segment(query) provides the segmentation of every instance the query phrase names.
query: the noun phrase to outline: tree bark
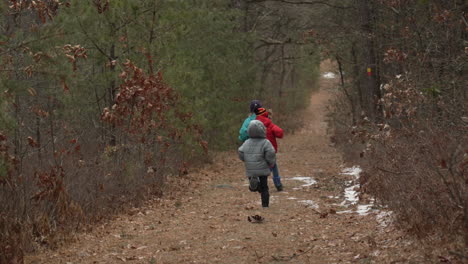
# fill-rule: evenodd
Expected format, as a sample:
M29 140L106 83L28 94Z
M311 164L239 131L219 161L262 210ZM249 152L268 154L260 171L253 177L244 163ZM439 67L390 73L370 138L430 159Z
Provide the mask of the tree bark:
M353 73L355 77L354 84L358 93L358 96L360 108L361 113L365 109L365 105L361 84L361 73L356 49L356 45L354 42L352 45L351 53L353 62L352 63Z
M114 104L116 89L116 82L114 76L114 74L112 74L112 80L110 81L109 88L109 109L112 109L113 104ZM115 54L115 44L112 44L110 51L110 69L112 73L115 73L115 64L112 62L116 59ZM113 123L111 126L111 138L109 143L112 147L116 145L115 125Z
M365 104L366 114L370 119L375 121L377 114L377 110L378 96L380 93L379 89L380 89L377 79L376 73L378 72L376 68L377 68L376 56L374 38L374 31L372 15L373 11L372 5L372 1L368 0L357 0L358 4L361 21L361 29L363 34L364 46L363 44L364 50L365 63L366 71L370 68L370 72L368 75L364 84L363 91L365 91Z
M353 127L356 123L356 118L355 116L356 114L354 101L352 97L346 89L344 79L342 64L340 59L337 55L336 60L338 64L338 67L340 75L340 80L341 86L350 104L351 109L352 121L352 122Z

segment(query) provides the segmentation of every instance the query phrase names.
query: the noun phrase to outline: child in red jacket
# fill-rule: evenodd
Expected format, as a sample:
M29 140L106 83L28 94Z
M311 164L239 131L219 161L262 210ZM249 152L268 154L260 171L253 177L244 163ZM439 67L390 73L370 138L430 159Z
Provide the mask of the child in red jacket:
M266 137L272 144L276 153L278 149L276 138L283 138L283 130L278 126L272 122L268 115L268 111L264 108L259 108L255 110L256 120L260 121L264 124L267 129L266 133ZM281 183L281 179L279 173L277 163L270 169L273 173L273 180L274 184L278 191L282 191L283 187Z

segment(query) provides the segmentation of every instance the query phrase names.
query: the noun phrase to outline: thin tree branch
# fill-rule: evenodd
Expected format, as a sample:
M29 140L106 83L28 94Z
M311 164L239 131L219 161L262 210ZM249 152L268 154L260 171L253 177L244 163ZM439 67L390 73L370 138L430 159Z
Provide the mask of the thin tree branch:
M103 55L110 60L111 60L115 59L111 57L103 50L102 50L100 46L98 46L96 42L92 39L84 28L81 22L81 21L78 20L78 22L82 31L85 35L92 43L99 52Z
M287 38L286 40L279 40L268 38L263 38L258 40L264 43L255 47L255 50L257 50L261 48L266 46L277 45L293 44L294 45L303 45L306 43L302 42L293 42L291 38Z
M410 173L409 171L403 172L396 172L381 168L377 167L375 168L379 170L380 170L380 171L389 173L393 174L398 175L409 173Z
M47 40L47 39L59 36L71 35L69 34L59 33L57 34L50 34L52 35L43 36L39 38L27 41L22 42L18 44L18 45L14 47L10 47L2 52L1 51L0 55L3 55L16 50L23 47L27 45L38 41Z

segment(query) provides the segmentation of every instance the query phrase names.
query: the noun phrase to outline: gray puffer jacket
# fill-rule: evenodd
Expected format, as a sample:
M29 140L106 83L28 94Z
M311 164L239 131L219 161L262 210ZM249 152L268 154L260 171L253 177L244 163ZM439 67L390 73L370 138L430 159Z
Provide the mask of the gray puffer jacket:
M266 129L264 125L261 121L256 120L252 120L249 125L247 131L249 135L249 139L245 141L242 145L238 150L240 159L244 162L246 170L246 177L257 176L266 176L270 174L270 167L274 165L276 161L276 156L275 151L270 141L266 139Z

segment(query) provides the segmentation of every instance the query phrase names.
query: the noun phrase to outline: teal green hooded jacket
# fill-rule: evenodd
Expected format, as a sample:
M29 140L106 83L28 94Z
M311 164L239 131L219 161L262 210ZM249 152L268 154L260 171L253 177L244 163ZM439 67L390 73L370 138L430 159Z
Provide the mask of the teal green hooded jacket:
M246 141L249 137L248 133L247 132L248 126L251 121L256 119L256 115L255 114L251 114L250 116L245 119L239 131L239 135L238 139L242 142Z

